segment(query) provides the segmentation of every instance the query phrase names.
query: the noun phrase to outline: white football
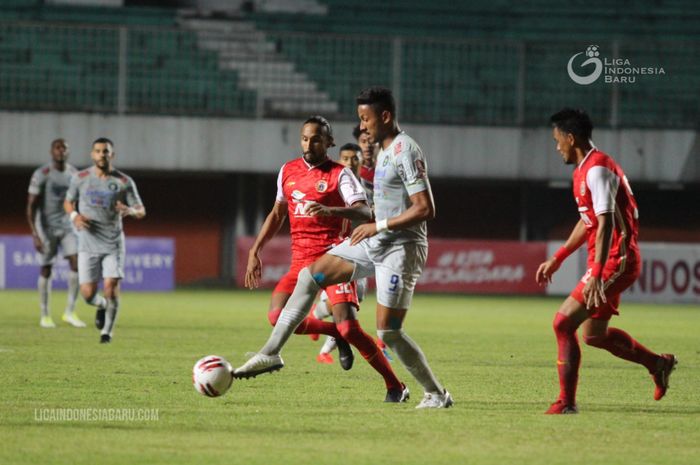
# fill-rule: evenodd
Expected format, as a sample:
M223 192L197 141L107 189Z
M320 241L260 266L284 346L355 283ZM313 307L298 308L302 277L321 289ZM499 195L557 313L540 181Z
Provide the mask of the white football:
M222 357L215 355L209 355L197 361L193 368L193 383L196 390L203 395L210 397L217 397L226 393L232 384L233 378L232 373L233 369L230 363Z

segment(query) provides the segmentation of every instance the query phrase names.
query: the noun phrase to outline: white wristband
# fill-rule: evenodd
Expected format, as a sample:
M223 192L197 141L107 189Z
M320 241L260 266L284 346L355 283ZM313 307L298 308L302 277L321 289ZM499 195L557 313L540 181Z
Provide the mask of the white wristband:
M378 221L374 224L376 224L376 229L377 233L380 233L385 231L389 231L388 224L388 219L384 219L379 221Z
M70 216L71 223L72 222L74 222L75 218L80 214L75 210L71 212L69 216Z

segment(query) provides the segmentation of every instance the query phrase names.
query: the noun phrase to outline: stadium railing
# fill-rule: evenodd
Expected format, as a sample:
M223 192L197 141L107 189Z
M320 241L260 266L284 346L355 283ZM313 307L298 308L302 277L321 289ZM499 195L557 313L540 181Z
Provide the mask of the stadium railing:
M621 39L597 43L603 57L629 60L629 67L664 67L663 75L637 75L635 83L605 83L605 75L591 85L576 85L567 74L567 60L592 44L576 40L562 41L464 39L299 33L284 31L234 31L228 36L207 35L204 29L134 25L85 25L36 22L0 22L0 108L21 110L79 111L257 117L305 117L316 108L334 119L356 120L354 97L360 89L369 85L391 86L399 100L402 121L432 124L527 126L542 124L552 112L564 105L585 107L597 120L610 127L696 128L700 115L700 41L687 40L663 41Z

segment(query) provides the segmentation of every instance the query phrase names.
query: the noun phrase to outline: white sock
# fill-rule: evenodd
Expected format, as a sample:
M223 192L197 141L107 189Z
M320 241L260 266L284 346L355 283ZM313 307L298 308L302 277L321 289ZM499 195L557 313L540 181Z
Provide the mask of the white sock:
M319 289L308 268L304 268L299 272L297 283L295 288L287 303L283 309L277 322L272 331L267 342L259 352L266 355L275 355L279 353L284 345L299 325L307 316Z
M102 296L97 293L95 293L95 294L91 300L89 300L85 299L86 303L92 306L94 306L100 308L106 308L107 304L107 300Z
M119 297L115 297L110 299L106 299L105 323L101 333L103 335L107 334L111 337L113 332L117 317L119 309Z
M442 394L444 390L443 386L439 383L430 368L424 354L418 345L410 338L406 335L402 329L397 330L377 330L377 334L389 348L393 351L404 366L423 387L426 392L436 394Z
M52 282L51 277L47 278L40 275L37 282L37 288L39 292L39 298L41 313L41 317L46 317L50 316L49 307L49 297L51 292Z
M325 341L319 353L322 354L327 354L333 351L337 346L336 340L335 338L331 336L327 336Z
M68 277L68 289L67 304L65 310L65 314L68 315L72 314L74 310L79 289L78 274L77 272L70 271Z
M331 315L330 310L328 306L328 298L324 290L321 295L319 300L314 308L314 315L317 319L321 320Z

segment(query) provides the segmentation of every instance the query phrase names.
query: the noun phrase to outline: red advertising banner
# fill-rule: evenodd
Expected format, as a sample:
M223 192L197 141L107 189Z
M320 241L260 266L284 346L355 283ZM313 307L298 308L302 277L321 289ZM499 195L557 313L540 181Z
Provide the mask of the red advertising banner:
M426 266L417 286L417 292L481 293L488 294L544 294L544 289L536 285L534 277L538 265L546 259L546 242L538 242L442 240L432 238L429 243L429 254ZM261 288L272 288L287 271L290 263L290 242L288 237L276 237L268 243L261 254L263 269ZM242 287L247 263L248 251L255 239L251 237L242 237L237 240L237 259L236 279L237 285Z
M265 247L260 255L262 263L262 277L260 285L261 288L273 288L281 278L289 269L291 261L291 242L289 236L279 236L271 239ZM248 257L248 253L255 240L255 237L239 237L236 242L236 285L241 288L244 287L244 280Z
M429 243L428 261L417 286L417 291L469 293L506 294L544 294L544 289L537 285L534 278L537 267L546 259L546 242L490 241L476 241L431 239Z

